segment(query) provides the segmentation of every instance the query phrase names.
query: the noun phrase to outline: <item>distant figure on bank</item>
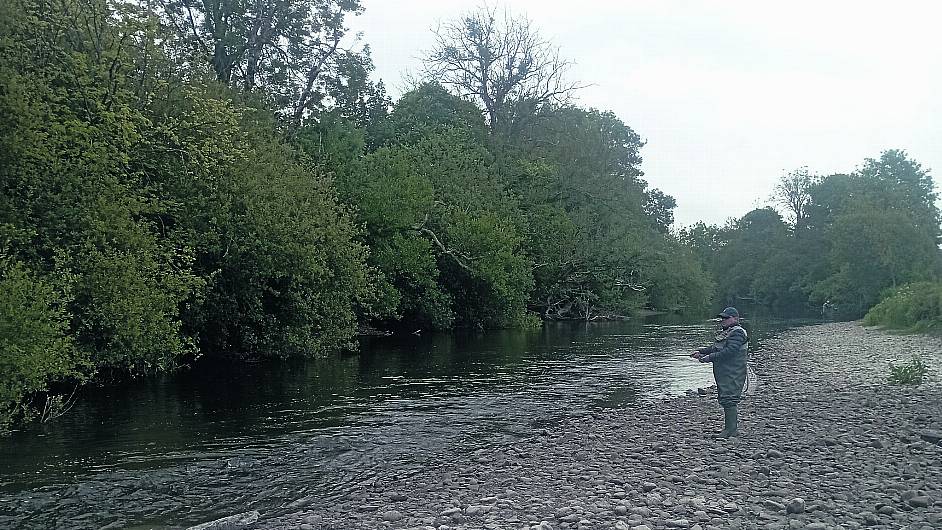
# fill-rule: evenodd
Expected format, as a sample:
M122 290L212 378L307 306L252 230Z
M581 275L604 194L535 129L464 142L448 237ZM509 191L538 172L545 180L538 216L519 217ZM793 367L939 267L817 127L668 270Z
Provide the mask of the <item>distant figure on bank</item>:
M739 311L733 307L727 307L717 315L721 319L722 331L717 335L713 345L696 350L690 355L702 363L711 362L718 392L718 400L724 411L724 428L718 436L725 438L737 436L738 432L737 406L741 399L747 373L748 336L746 332L739 324Z

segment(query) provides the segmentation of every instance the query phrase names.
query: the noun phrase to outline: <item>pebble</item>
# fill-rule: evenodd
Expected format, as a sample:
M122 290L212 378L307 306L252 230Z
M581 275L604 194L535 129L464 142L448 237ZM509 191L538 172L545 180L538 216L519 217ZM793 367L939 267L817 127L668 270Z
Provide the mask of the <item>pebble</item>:
M788 501L785 507L788 514L799 514L804 513L806 508L805 502L802 498L798 497Z
M384 521L393 522L401 520L404 516L398 511L394 510L390 510L383 513L382 517Z
M765 340L753 356L760 390L740 404L740 437L725 442L711 438L721 425L722 415L713 394L682 396L624 408L593 410L547 427L522 428L518 436L475 451L471 459L438 460L421 469L380 469L377 477L348 496L322 501L315 497L301 512L259 520L255 529L294 530L316 513L320 518L314 528L449 528L560 530L596 529L649 530L653 528L716 529L855 529L864 526L923 528L940 527L937 500L942 499L942 448L931 442L942 429L940 386L912 388L887 386L887 362L900 352L921 354L934 367L942 367L942 338L889 334L848 322L802 327ZM383 494L380 484L395 484L396 492ZM64 526L89 526L80 522L65 520ZM394 511L383 505L384 498L396 503Z

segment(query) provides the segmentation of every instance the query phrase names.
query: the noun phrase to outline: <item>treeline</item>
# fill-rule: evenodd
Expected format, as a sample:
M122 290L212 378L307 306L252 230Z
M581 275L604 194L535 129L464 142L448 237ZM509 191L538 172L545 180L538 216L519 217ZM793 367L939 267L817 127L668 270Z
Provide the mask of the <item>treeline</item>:
M802 168L783 176L771 197L785 215L770 207L755 210L720 227L701 223L679 230L679 238L697 251L717 282L717 297L730 303L743 300L769 307L779 312L797 314L820 313L837 318L854 319L862 317L881 300L898 292L914 295L897 297L890 306L899 311L896 316L885 315L887 304L867 322L907 327L942 313L938 296L917 296L909 285L919 282L938 282L942 274L942 255L940 251L940 213L936 205L938 196L929 173L901 150L888 150L875 159L866 159L854 173L817 176ZM940 290L920 283L918 290L937 294ZM909 321L909 326L900 326L901 321Z
M172 369L202 356L226 359L321 355L351 346L358 326L427 328L529 326L539 318L593 318L642 308L702 308L710 299L713 284L694 253L670 234L674 199L647 185L640 170L642 138L610 112L572 106L565 61L522 20L478 10L444 27L427 58L427 78L394 104L372 80L369 49L345 49L345 18L361 10L357 0L265 0L258 2L219 2L100 0L12 0L0 4L0 423L59 414L82 383Z

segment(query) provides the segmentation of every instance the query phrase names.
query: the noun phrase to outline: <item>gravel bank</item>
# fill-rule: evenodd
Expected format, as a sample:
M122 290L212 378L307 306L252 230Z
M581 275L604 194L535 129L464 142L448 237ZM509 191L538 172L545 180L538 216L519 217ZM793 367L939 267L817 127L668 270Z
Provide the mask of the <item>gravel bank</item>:
M251 528L300 528L305 530L335 528L533 529L778 528L942 528L942 386L937 382L942 370L942 339L888 334L847 322L799 328L764 343L762 352L753 355L760 389L740 405L740 438L729 441L711 439L721 427L721 411L713 395L692 395L638 407L597 414L548 430L543 429L510 445L485 449L468 460L445 462L418 475L389 477L365 483L341 498L307 505L303 511L275 519L262 516ZM937 381L915 389L887 385L887 361L909 359L916 352L933 366Z

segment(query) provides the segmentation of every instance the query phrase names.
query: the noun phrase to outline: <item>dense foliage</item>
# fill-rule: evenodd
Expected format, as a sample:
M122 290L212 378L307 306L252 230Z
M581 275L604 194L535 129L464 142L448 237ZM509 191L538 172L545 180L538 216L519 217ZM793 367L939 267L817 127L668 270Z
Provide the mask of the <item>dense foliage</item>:
M0 426L16 419L52 417L83 383L171 370L202 357L212 362L264 357L319 356L352 346L358 326L413 329L529 327L544 319L592 319L628 315L640 309L699 310L711 303L749 300L786 310L823 305L859 317L889 288L939 277L939 213L931 177L901 151L887 151L852 174L817 177L802 169L785 176L775 191L786 214L763 208L721 227L699 224L672 232L674 199L643 180L640 135L611 112L574 106L566 62L525 20L481 9L444 26L427 58L427 77L393 104L371 76L370 49L347 46L345 17L361 12L358 0L319 0L204 3L124 0L12 0L0 3Z
M901 150L888 150L875 159L868 159L853 173L816 177L802 169L784 176L776 190L776 201L785 207L786 219L772 208L757 209L723 227L696 225L682 229L678 237L695 249L715 276L720 300L730 304L746 300L792 313L825 311L825 315L859 319L891 290L915 282L938 281L942 274L942 255L940 251L940 213L936 205L937 195L930 175ZM919 284L915 289L925 291L917 296L913 290L904 289L873 310L874 322L908 327L931 321L931 284ZM889 315L890 307L897 315Z
M880 302L869 310L864 319L865 325L877 325L900 330L937 333L942 333L942 283L936 282L919 282L905 285L894 290Z
M674 201L642 180L639 135L611 113L571 106L559 56L518 19L508 20L502 39L485 42L478 54L496 53L514 34L549 59L533 63L522 48L511 78L492 68L489 84L503 95L495 100L462 99L458 85L441 86L433 76L391 104L381 83L372 82L369 49L347 46L345 18L362 10L357 0L268 0L252 3L139 2L132 0L14 0L0 4L0 339L0 423L29 417L37 407L41 416L82 383L169 370L197 359L315 356L350 347L358 325L423 328L531 326L542 317L590 319L639 309L697 307L708 303L712 287L696 256L670 235ZM481 37L462 18L449 38Z

